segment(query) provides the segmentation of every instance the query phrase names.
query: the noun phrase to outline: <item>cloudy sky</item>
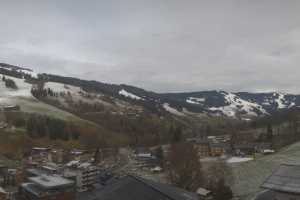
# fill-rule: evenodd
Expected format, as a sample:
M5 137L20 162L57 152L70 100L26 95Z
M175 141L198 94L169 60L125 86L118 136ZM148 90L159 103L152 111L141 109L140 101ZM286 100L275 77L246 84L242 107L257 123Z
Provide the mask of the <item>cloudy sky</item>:
M191 91L215 89L222 89L230 91L268 91L273 90L300 93L300 1L296 0L205 0L89 0L85 1L77 0L23 0L0 0L0 61L18 65L30 67L39 72L46 72L102 81L112 83L122 83L131 84L159 92Z

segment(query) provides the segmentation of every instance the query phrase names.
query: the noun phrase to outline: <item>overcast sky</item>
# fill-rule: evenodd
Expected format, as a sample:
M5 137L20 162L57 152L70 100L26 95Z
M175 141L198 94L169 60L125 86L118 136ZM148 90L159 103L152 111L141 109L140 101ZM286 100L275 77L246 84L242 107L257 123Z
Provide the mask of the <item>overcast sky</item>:
M300 93L300 0L221 0L217 1L211 0L91 0L56 0L0 0L0 61L18 65L30 67L37 71L78 77L112 83L124 83L139 86L149 90L160 92L193 91L215 89L222 89L230 91L267 91L271 90Z

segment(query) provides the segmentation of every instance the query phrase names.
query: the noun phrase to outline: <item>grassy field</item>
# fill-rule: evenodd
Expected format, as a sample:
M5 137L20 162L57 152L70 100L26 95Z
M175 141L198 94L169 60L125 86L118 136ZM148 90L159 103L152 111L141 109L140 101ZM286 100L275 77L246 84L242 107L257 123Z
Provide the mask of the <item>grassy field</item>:
M55 107L42 102L36 99L22 98L18 97L20 98L15 98L12 103L16 104L21 106L21 110L25 112L34 113L38 113L43 115L47 115L62 119L76 120L80 120L81 119L74 115L72 115L72 114L59 109Z
M279 152L275 154L261 157L257 158L253 161L244 163L234 164L230 166L232 166L235 183L231 186L236 196L246 200L251 199L260 191L261 191L260 186L263 182L279 165L284 163L291 164L296 164L300 165L300 141L288 147L283 149Z

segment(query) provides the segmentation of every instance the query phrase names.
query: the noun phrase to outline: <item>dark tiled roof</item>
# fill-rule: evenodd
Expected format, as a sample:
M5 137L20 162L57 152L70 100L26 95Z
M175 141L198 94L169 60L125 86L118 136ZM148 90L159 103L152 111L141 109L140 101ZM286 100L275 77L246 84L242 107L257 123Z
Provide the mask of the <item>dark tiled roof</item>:
M137 147L135 150L135 154L140 154L151 153L150 149L143 147Z
M275 196L273 191L269 190L265 190L267 191L264 191L259 194L255 197L255 200L274 200Z
M245 143L247 144L242 144L234 145L234 148L237 149L254 149L255 148L255 144L253 143Z
M208 144L209 142L210 141L206 138L189 138L185 140L187 141L185 142L190 142L198 144Z
M77 199L80 200L199 200L196 194L188 192L184 190L148 180L128 175L122 178L116 182L110 185L105 186L104 189L80 194Z
M269 176L263 184L262 187L268 189L283 192L293 193L300 194L300 166L296 165L289 165L283 164L285 165L281 165L270 177Z
M141 182L142 182L156 190L158 192L162 193L167 196L170 198L168 199L177 200L199 200L198 196L194 193L188 192L185 190L175 187L169 185L156 182L149 180L144 179L136 177L135 178Z

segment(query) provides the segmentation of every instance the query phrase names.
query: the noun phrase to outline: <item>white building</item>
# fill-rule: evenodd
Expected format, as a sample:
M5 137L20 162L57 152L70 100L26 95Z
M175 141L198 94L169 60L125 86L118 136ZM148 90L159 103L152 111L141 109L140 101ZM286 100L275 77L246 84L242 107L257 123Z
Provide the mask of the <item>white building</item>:
M97 182L97 178L99 173L99 169L97 166L93 165L90 163L84 163L80 164L78 163L76 167L68 168L65 171L64 176L70 178L74 179L76 182L76 188L78 192L82 192L87 191Z

